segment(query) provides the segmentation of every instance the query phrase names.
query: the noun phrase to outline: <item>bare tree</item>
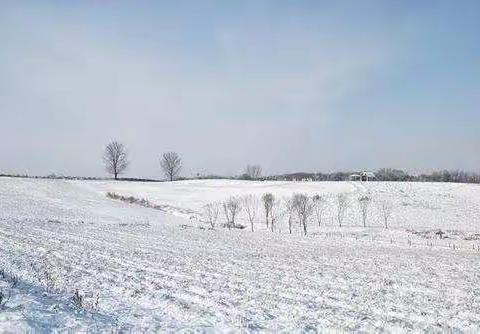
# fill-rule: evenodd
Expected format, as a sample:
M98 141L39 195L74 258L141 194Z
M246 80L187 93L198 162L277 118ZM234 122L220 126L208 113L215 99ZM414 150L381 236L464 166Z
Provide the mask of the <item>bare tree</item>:
M363 196L358 199L359 207L362 219L363 225L365 227L366 227L366 223L371 202L371 198L369 196L365 195L366 196Z
M247 217L251 225L251 230L253 233L254 229L254 221L257 215L259 205L259 201L257 197L252 194L250 194L243 197L243 206L245 211L247 215Z
M309 219L313 213L314 206L312 201L308 195L304 194L293 194L293 201L296 213L300 222L303 227L304 235L307 235L307 224Z
M212 229L214 229L217 219L218 221L219 209L219 203L217 202L214 202L207 204L203 207L204 215L206 219L209 223L210 224Z
M269 221L273 204L275 199L274 195L270 193L266 193L262 195L262 202L264 209L266 220L267 229L269 226Z
M284 200L287 218L289 231L290 235L292 232L292 225L294 220L295 208L295 204L292 197L291 197L284 198Z
M250 179L254 180L259 179L262 175L262 169L260 165L247 165L245 172L245 175Z
M235 227L235 220L238 215L241 211L242 208L240 199L238 197L232 196L223 203L224 214L227 221L227 226L228 228Z
M339 193L337 197L337 221L339 225L339 227L342 227L343 222L348 205L348 198L346 194L342 193Z
M180 156L175 152L166 152L168 153L164 153L160 161L160 164L163 171L166 177L171 181L172 181L177 178L181 170L182 166L182 162Z
M315 215L316 218L319 226L321 226L322 222L323 215L326 209L327 203L326 199L318 194L313 196L312 200L313 200Z
M107 172L113 175L115 179L118 179L118 175L122 174L127 168L129 164L128 158L127 157L127 153L124 145L116 141L113 141L107 145L104 152L103 159L105 166Z
M284 212L282 206L282 202L278 199L274 199L272 205L270 215L270 221L271 231L273 232L275 227L277 226L277 222L281 220L284 214Z
M379 202L379 209L382 215L384 221L384 225L387 230L388 228L388 223L393 211L393 204L387 200L386 200Z

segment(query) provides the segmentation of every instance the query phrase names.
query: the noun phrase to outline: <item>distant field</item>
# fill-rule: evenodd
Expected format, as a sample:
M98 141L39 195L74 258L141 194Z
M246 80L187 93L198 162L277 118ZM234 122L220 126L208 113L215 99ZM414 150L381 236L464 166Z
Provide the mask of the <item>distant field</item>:
M480 186L469 184L361 182L258 182L211 180L160 183L42 180L0 178L0 268L5 270L0 277L0 291L10 291L11 297L0 312L0 329L44 329L106 331L112 328L131 330L177 329L254 330L288 331L314 329L382 331L413 330L480 330ZM221 228L209 229L202 213L203 206L214 201L222 202L230 196L259 195L269 191L279 198L290 196L295 193L319 194L327 199L326 209L321 227L313 220L308 223L308 236L303 236L297 223L289 235L285 216L272 232L267 229L261 212L255 222L255 231ZM348 195L349 203L343 227L339 227L336 220L337 196L340 192ZM107 192L146 200L161 209L154 209L107 198ZM358 198L368 195L372 200L366 227L362 226ZM378 204L386 200L392 204L393 211L388 230L384 228ZM249 226L245 216L241 214L238 223ZM72 298L76 290L82 298L81 304ZM438 230L442 231L444 239L438 239Z

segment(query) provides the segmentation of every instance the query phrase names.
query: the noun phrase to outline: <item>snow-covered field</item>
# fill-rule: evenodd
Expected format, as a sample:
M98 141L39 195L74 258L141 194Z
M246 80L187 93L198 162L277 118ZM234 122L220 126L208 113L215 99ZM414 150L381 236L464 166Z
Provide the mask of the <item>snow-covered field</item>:
M12 332L66 330L81 331L140 330L275 331L302 331L313 329L348 331L480 331L480 187L476 185L413 183L375 183L325 182L315 183L227 181L223 180L152 183L44 180L0 178L0 288L7 301L0 309L0 330ZM267 230L260 214L254 231L216 227L213 231L202 221L201 209L205 204L251 193L260 195L267 191L281 197L297 192L322 195L329 198L323 226L310 222L308 235L303 237L297 223L293 234L289 234L286 223L282 221L274 232ZM351 201L343 228L336 227L336 195L340 193L347 193ZM387 199L394 205L390 229L384 229L376 203ZM362 225L356 199L366 194L374 199L365 229ZM159 206L159 210L108 198L106 192L143 199ZM446 234L444 239L435 238L439 228ZM83 300L75 302L73 297L76 291ZM249 225L242 215L239 223Z

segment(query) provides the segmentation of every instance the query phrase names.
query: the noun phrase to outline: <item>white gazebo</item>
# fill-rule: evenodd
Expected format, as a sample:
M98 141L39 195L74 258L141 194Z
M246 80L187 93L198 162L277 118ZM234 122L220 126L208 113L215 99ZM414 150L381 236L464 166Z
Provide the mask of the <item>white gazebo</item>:
M352 181L361 181L362 177L360 174L352 174L349 176L349 180Z
M352 181L370 181L375 180L375 174L372 172L364 171L358 174L352 174L349 176L349 180Z

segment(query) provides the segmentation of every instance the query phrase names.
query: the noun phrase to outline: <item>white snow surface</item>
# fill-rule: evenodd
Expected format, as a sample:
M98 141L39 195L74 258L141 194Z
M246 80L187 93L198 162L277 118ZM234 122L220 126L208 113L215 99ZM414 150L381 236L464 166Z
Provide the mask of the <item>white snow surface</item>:
M432 183L288 182L263 182L208 180L155 183L101 181L77 181L0 178L0 291L10 298L0 309L0 332L40 332L63 331L87 332L134 331L172 331L241 332L272 331L301 332L311 330L339 332L479 332L480 325L480 186L474 185ZM267 230L260 212L252 233L243 214L238 222L248 227L244 229L209 228L201 217L201 207L210 202L247 194L261 195L267 191L280 198L295 193L321 194L329 199L322 227L314 221L309 222L308 235L304 237L298 224L290 235L285 221L281 221L274 232ZM346 192L351 200L344 226L338 227L335 219L336 196ZM393 203L394 210L389 228L385 230L376 203L386 199ZM366 228L362 226L357 201L363 195L371 196L373 200ZM106 192L143 199L158 206L159 210L108 198ZM84 298L80 308L72 298L76 290ZM435 231L444 231L445 239L438 239Z

